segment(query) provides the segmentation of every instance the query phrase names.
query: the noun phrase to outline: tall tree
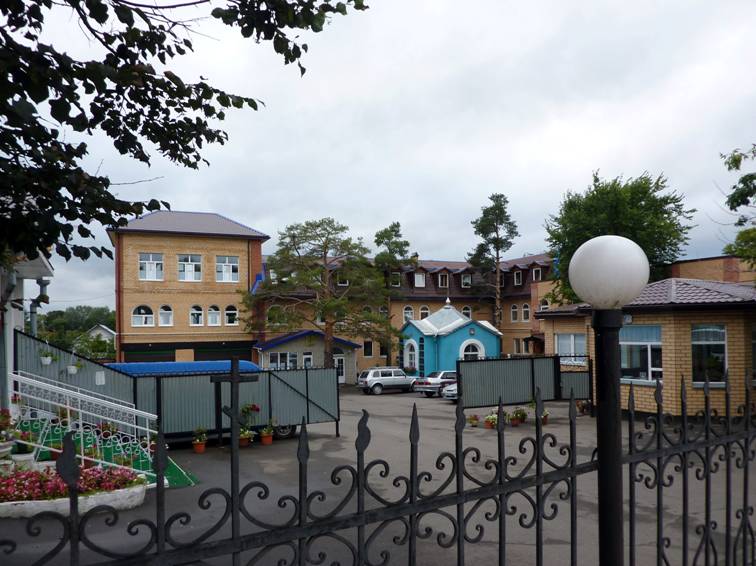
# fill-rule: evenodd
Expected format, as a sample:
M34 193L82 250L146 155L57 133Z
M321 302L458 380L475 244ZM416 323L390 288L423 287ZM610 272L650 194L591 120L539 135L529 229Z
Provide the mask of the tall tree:
M376 232L374 242L378 249L374 262L375 266L384 276L384 285L389 291L386 297L385 311L391 323L390 301L396 293L392 293L393 288L391 284L392 273L400 271L402 267L416 264L416 256L409 257L410 241L403 239L400 222L392 222L389 226ZM393 350L391 336L387 336L382 343L386 354L387 361L390 365Z
M367 258L368 250L360 238L356 240L348 236L348 227L328 218L289 225L280 233L277 250L267 261L269 276L261 287L244 296L245 321L249 330L261 330L266 327L284 331L298 330L306 326L322 327L324 335L324 358L326 367L332 367L335 331L348 336L367 336L382 341L393 332L389 320L377 311L384 304L387 291L383 275ZM267 317L259 317L260 307L267 308Z
M568 192L561 203L559 213L548 218L546 222L550 252L556 263L556 284L551 298L556 302L573 302L578 299L569 284L568 267L572 256L579 246L591 238L602 235L619 235L633 240L644 250L650 263L652 280L657 280L666 276L666 266L677 259L688 239L688 233L693 226L685 222L691 219L695 209L685 209L683 194L668 190L668 181L663 175L653 178L646 173L636 178L603 180L594 172L592 185L583 194Z
M227 93L205 81L185 81L173 71L174 59L192 50L191 33L204 16L210 16L231 27L238 27L242 36L270 43L286 64L295 63L305 72L299 61L308 46L297 39L301 31L321 32L328 16L347 13L346 3L329 0L222 0L212 3L208 0L163 3L126 0L11 0L0 2L0 173L0 253L24 253L31 258L54 249L64 258L111 255L109 248L76 243L93 237L92 222L112 229L124 224L130 216L169 205L161 201L136 202L120 199L111 190L111 180L97 171L86 171L83 163L89 152L87 140L97 133L105 134L120 153L149 165L149 145L173 162L196 169L203 160L201 150L205 144L226 142L227 134L210 122L224 120L229 109L247 106L257 110L259 102L254 98ZM69 45L46 42L56 21L70 33L81 33L93 44L91 60L72 57L65 50ZM366 9L364 0L344 0L358 10ZM68 10L69 18L60 13L52 17L52 11Z
M472 221L474 232L482 241L477 244L473 252L468 255L468 261L476 268L484 273L484 285L493 286L495 302L494 323L498 329L502 321L501 276L501 263L504 253L512 247L514 239L519 236L516 222L512 220L508 208L509 203L506 195L496 192L489 197L490 205L483 207L480 217ZM488 284L490 272L494 274L493 282Z
M738 213L738 219L734 222L736 226L743 227L736 236L735 241L725 246L724 252L741 258L747 262L752 268L756 268L756 213L752 211L756 208L756 170L741 175L733 186L731 192L727 197L726 204L731 211ZM745 161L756 161L756 143L749 150L743 151L737 149L726 155L722 156L728 171L740 171Z
M38 333L40 338L62 348L70 349L80 342L87 331L97 324L102 324L112 329L115 328L115 312L107 307L95 307L83 305L79 305L60 310L53 310L39 315L38 323L39 329Z

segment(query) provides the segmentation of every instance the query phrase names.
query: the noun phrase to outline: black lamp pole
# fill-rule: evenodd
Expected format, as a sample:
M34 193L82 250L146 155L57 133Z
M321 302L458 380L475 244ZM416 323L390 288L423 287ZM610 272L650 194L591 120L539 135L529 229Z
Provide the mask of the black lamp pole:
M619 333L623 318L621 310L594 310L592 324L595 333L597 421L598 480L599 530L599 566L622 566L624 559L623 536L623 504L622 455L620 390L620 362Z

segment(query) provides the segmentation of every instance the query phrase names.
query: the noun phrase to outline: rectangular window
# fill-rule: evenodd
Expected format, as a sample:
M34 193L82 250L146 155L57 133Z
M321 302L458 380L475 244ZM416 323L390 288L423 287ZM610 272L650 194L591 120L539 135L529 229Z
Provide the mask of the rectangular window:
M448 273L440 273L438 276L438 284L439 288L448 288L449 284L449 277Z
M470 274L462 274L461 277L461 287L464 288L470 288L472 284L472 275Z
M373 355L373 344L372 340L365 340L363 343L363 356L366 357L372 357Z
M342 279L341 275L337 273L336 275L337 285L338 286L349 286L349 280L347 279Z
M585 334L556 334L555 339L556 353L562 357L561 363L583 364L585 362L586 350L586 338Z
M520 354L520 339L518 338L514 338L513 341L513 350L515 354Z
M394 287L400 287L401 285L401 273L399 272L392 272L391 275L391 286Z
M540 267L537 267L532 269L532 280L535 281L541 281L542 279L542 272Z
M139 253L139 266L138 270L139 276L139 280L152 281L163 281L163 253Z
M192 255L184 254L178 256L178 277L179 281L201 281L202 277L201 268L201 255Z
M387 350L386 345L382 342L380 342L379 345L379 356L384 357L386 357L387 353L386 354Z
M313 356L312 352L303 352L302 357L302 361L304 369L305 368L311 368L313 365Z
M518 271L514 272L514 285L518 286L523 284L522 283L522 273L521 271Z
M424 288L426 283L425 278L425 273L415 273L414 276L414 286L417 288Z
M530 353L530 341L523 339L522 342L522 346L523 353L527 354Z
M692 325L691 339L693 370L693 382L704 382L707 376L709 381L716 382L724 380L727 368L726 332L725 325L713 324Z
M630 379L651 381L663 379L661 325L627 325L620 330L621 374L622 379Z
M239 256L216 256L216 282L239 282ZM273 280L274 276L271 271L271 277Z
M277 352L271 352L269 355L269 369L297 369L297 353ZM310 353L310 364L312 361L312 354Z

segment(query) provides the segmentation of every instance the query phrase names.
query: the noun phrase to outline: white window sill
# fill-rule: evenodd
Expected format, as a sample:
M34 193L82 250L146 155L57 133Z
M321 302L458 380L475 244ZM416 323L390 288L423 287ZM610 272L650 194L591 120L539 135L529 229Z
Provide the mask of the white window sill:
M165 280L163 279L144 279L140 278L139 281L150 282L162 282Z
M709 389L724 389L726 386L726 382L709 382ZM695 389L704 389L706 383L702 382L692 382L692 387Z
M175 325L171 324L160 324L159 327L163 327L165 328L172 327Z
M237 327L240 325L237 323L226 323L225 326L230 326Z
M656 387L657 380L653 379L653 380L640 379L626 378L621 378L621 384L630 384L649 387ZM663 384L663 379L658 381Z

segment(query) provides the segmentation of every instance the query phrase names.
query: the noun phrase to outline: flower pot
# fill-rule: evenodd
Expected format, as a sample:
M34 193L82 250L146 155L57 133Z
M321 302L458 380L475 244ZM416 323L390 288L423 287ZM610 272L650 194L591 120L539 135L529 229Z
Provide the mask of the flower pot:
M25 464L23 465L31 464L34 460L34 455L33 451L28 453L18 454L12 454L11 459L18 464Z
M490 421L484 421L484 427L488 429L493 429L494 427L494 423Z
M50 356L40 356L40 361L43 366L49 366L52 362L52 357Z
M271 435L267 435L261 434L260 437L262 446L263 445L271 445L273 441L273 437L271 433Z
M479 423L479 421L471 421L468 423L470 427L477 428Z
M78 370L78 367L75 365L68 365L66 369L67 369L67 372L69 375L73 375L77 374Z
M518 427L520 423L520 421L519 419L511 418L510 421L510 425L513 427Z
M239 447L245 447L249 446L250 442L250 438L248 437L240 437L239 440Z
M542 415L542 425L545 426L548 424L548 415L544 415L543 417Z
M206 443L204 442L201 443L197 442L193 442L193 449L196 454L201 454L205 453L206 449Z

